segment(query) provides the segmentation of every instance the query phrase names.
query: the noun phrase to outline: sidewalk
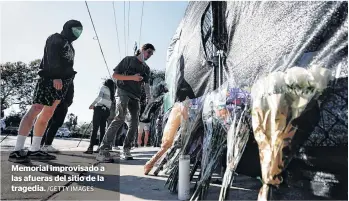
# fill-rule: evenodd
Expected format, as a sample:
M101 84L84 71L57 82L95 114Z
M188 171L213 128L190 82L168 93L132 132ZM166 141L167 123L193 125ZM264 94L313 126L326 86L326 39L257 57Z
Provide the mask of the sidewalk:
M94 192L61 192L49 198L49 200L133 200L137 201L146 200L178 200L177 194L171 194L165 186L164 187L167 177L163 175L156 176L143 174L143 166L148 159L156 152L157 148L138 148L133 151L133 153L135 160L129 161L118 160L119 164L99 164L102 166L106 167L106 171L102 173L91 172L86 175L94 175L98 174L106 178L104 182L77 182L72 184L72 186L94 186ZM236 183L239 187L231 191L229 200L254 200L257 196L260 185L259 181L246 177L241 176L237 178ZM220 185L211 184L207 199L210 200L218 200L220 189ZM192 182L192 187L195 185Z
M19 165L19 167L48 165L64 167L75 167L79 165L84 167L93 165L106 168L103 172L99 171L65 171L61 173L56 171L13 172L11 169L15 163L8 162L8 155L14 144L15 136L9 136L9 138L4 140L1 146L1 200L133 200L137 201L144 200L177 200L177 194L171 194L168 189L164 186L168 176L161 175L157 176L152 175L153 171L147 176L143 174L143 166L146 162L156 152L158 148L146 147L148 148L137 148L132 151L135 160L126 161L118 160L119 156L119 152L113 152L117 160L116 163L109 164L103 163L98 164L95 158L96 154L91 155L83 154L88 145L88 140L84 141L77 147L79 139L55 139L53 146L62 150L57 156L57 160L42 162L33 160L31 164L23 165ZM240 175L235 178L233 185L230 190L228 200L256 200L262 183L256 179ZM66 181L36 182L25 182L13 181L12 175L17 176L26 176L31 175L35 177L42 176L49 177L59 175L68 177L76 175L83 176L83 178L99 177L103 177L105 181L78 181L70 182ZM312 196L305 195L300 189L289 188L279 192L284 200L306 200L317 199ZM10 185L19 186L32 186L39 185L46 189L50 186L65 186L64 188L41 192L14 192ZM211 183L206 200L218 200L220 191L220 185L212 184ZM30 145L30 139L27 139L26 146ZM190 186L194 188L194 181Z
M94 191L85 193L75 192L62 192L50 198L50 200L124 200L177 200L177 195L172 195L163 187L167 178L161 177L143 176L143 166L148 159L155 153L156 148L140 148L133 151L134 158L135 160L128 161L118 160L119 164L115 163L111 164L104 163L99 165L105 167L106 171L97 173L93 172L88 173L87 175L95 175L97 174L105 177L104 182L78 182L73 184L73 186L94 186Z

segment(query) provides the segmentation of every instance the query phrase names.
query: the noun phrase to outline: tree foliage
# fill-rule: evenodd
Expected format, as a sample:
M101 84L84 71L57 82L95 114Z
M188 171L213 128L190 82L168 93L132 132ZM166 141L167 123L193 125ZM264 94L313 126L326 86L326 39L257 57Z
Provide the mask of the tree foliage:
M5 120L4 120L7 127L10 126L18 127L20 124L21 118L22 120L23 115L19 113L12 113L6 117Z
M92 123L82 123L79 127L79 131L78 131L80 134L86 136L84 137L89 136L92 134Z
M32 95L35 87L37 75L38 69L39 71L40 60L36 60L26 64L20 61L15 63L8 62L1 65L1 112L15 104L18 104L20 109L21 109L21 113L24 113L26 106L31 105L32 99Z

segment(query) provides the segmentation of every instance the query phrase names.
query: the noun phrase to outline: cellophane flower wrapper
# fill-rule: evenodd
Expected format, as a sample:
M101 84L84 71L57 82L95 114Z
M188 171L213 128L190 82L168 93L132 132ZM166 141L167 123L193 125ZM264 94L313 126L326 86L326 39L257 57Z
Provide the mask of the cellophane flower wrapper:
M203 145L201 163L201 168L200 177L193 195L192 194L191 200L200 200L205 198L210 182L210 178L214 169L217 164L218 157L222 154L223 149L226 142L226 135L221 122L226 120L226 125L230 124L230 120L227 120L228 116L226 112L226 97L228 86L227 84L221 86L218 90L212 92L207 95L204 102L202 118L204 123L205 132L203 141Z
M253 100L252 111L252 124L254 135L259 147L260 160L262 172L262 177L263 185L258 196L258 200L267 200L270 186L278 187L283 180L281 174L292 158L289 153L283 153L284 147L290 147L293 138L297 130L297 126L293 123L295 119L300 117L305 110L309 102L317 98L320 93L326 88L327 84L332 77L331 71L317 66L311 66L308 70L300 67L293 67L283 72L274 72L258 80L252 87L251 95Z
M176 147L172 146L172 152L167 152L172 154L175 149L175 152L171 159L168 162L167 171L165 172L169 173L169 176L165 185L167 185L169 190L172 192L175 192L177 188L178 178L177 174L178 172L178 165L176 162L178 161L181 148L181 136L184 129L186 128L182 127L182 123L186 121L188 119L187 108L188 104L187 101L188 99L184 100L186 101L175 103L178 105L175 105L178 111L178 112L181 116L180 121L179 130L176 134L176 142L175 146Z
M182 144L182 147L181 154L185 154L185 155L190 153L190 149L193 142L194 143L191 138L194 134L192 133L194 125L199 117L201 113L205 97L198 97L200 98L191 99L187 100L187 107L185 108L189 108L185 111L186 113L187 119L182 121L181 126L182 127L184 128L182 134L181 140Z
M178 183L178 174L179 156L182 154L186 155L191 145L189 142L192 134L192 129L196 119L198 118L198 115L202 109L204 97L201 97L193 99L187 99L181 103L181 110L182 116L180 129L179 141L176 151L169 162L170 172L169 170L170 175L168 179L172 181L169 186L169 190L174 193L177 189L177 185L171 185L171 183L175 184ZM197 157L193 155L192 157Z
M173 107L171 111L171 113L164 129L162 140L162 144L161 147L163 147L170 148L173 144L174 140L183 117L182 112L182 107L181 103L177 102L176 102Z
M247 111L250 105L251 98L250 97L250 93L246 91L239 88L229 88L227 95L227 111L231 121L228 128L227 137L227 166L226 170L224 174L220 196L218 200L224 200L227 194L227 191L233 179L233 175L236 169L244 150L247 142L249 138L250 130L248 125L248 121L250 116Z
M181 145L180 138L180 130L176 133L173 144L161 158L157 161L156 166L158 166L158 167L162 165L164 169L170 168L169 169L173 168L173 166L169 166L165 165L170 163L169 162L173 157L176 152L176 150L180 149Z

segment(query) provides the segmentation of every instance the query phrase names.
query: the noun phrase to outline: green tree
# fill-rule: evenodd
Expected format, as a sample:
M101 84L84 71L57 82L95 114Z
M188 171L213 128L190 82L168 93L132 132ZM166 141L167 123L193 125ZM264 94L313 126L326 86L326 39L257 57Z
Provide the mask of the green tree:
M80 125L79 126L79 134L84 135L86 139L87 138L92 134L92 122L91 124L89 123L85 123L87 122L83 123Z
M23 115L19 113L17 113L11 112L11 114L7 116L4 120L7 127L10 126L19 127L21 119L22 119Z
M18 104L21 110L20 114L24 114L26 110L26 106L31 105L32 99L32 94L34 90L36 82L37 75L38 69L39 71L40 60L36 60L26 64L20 61L15 63L8 62L0 65L1 69L1 114L6 109L15 104Z

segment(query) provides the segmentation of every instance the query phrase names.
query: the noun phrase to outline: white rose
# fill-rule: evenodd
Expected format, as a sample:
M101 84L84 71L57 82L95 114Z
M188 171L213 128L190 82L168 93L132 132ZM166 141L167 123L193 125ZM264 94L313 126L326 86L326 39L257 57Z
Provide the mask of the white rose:
M277 72L270 73L265 81L264 86L268 94L277 94L284 93L286 87L285 78L284 80L285 74L285 73L279 71Z
M290 86L294 85L298 86L303 89L307 88L308 87L312 85L310 84L314 82L314 78L310 72L303 68L299 67L293 67L286 70L285 81L286 84Z
M266 91L267 87L265 87L266 83L266 77L261 77L263 78L258 79L253 85L251 89L251 96L253 103L253 107L256 108L260 108L262 109L266 107L265 96L264 98Z
M328 83L333 77L331 70L324 68L321 67L317 65L313 65L308 71L311 73L314 78L313 84L317 91L321 92L327 87Z

